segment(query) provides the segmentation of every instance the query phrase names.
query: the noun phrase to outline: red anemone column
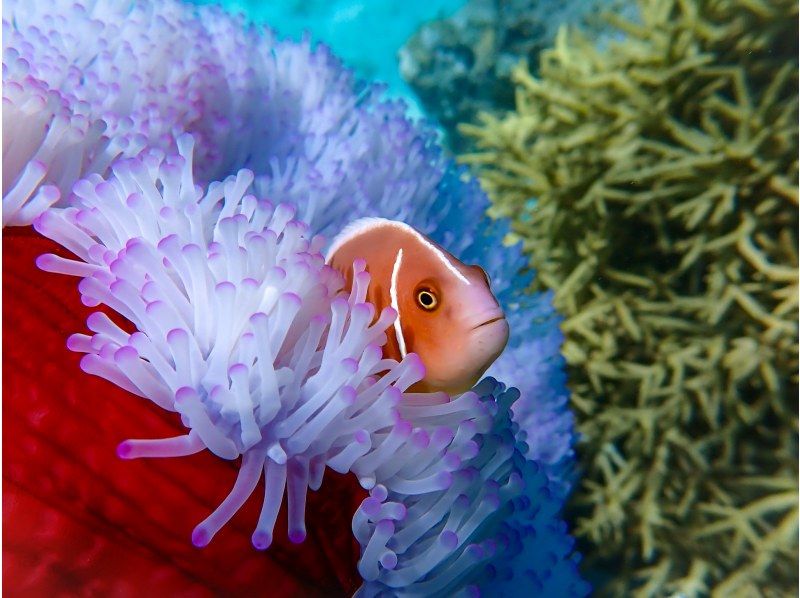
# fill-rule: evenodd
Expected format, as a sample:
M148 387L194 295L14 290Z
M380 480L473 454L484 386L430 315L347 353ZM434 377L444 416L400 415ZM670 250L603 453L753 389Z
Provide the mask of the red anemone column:
M102 595L205 596L221 595L268 596L350 596L361 582L355 567L359 552L350 530L351 516L365 494L352 476L341 476L327 470L321 490L308 493L308 538L301 545L291 545L286 536L285 509L279 517L273 546L265 552L255 551L250 542L263 495L263 485L205 549L193 548L190 539L192 528L218 505L233 485L238 463L226 462L207 452L186 458L124 461L115 456L116 444L127 438L165 437L184 433L178 417L99 378L85 374L79 367L80 356L65 348L68 335L87 331L85 319L92 310L80 304L76 278L45 273L35 268L34 259L44 252L69 254L28 227L3 229L3 589L16 596Z

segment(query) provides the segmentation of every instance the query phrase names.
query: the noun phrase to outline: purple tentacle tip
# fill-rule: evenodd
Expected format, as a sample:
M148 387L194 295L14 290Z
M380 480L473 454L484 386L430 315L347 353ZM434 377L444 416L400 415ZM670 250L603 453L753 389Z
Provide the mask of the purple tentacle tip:
M445 455L443 460L446 467L450 470L455 470L459 468L462 462L461 458L457 454L451 453Z
M452 483L453 477L451 472L447 471L440 471L436 476L436 484L438 488L444 490L450 487Z
M454 550L458 545L458 537L456 533L449 530L444 530L440 535L439 539L443 546L449 550Z
M37 257L35 261L37 268L48 271L50 265L54 264L55 260L53 254L44 254Z
M291 304L294 304L298 306L302 305L302 298L298 294L291 292L286 292L281 295L281 300Z
M254 547L259 550L266 550L271 545L272 541L272 535L268 532L259 530L253 533L251 540Z
M476 561L482 560L486 556L486 552L483 547L477 544L472 544L464 551Z
M412 426L410 422L403 419L399 419L395 424L395 430L401 438L408 438L411 434L412 430Z
M426 369L424 364L420 356L415 353L408 353L407 358L410 364L411 370L414 374L414 376L420 379L424 378L426 373Z
M371 497L364 500L361 507L363 512L370 517L374 517L373 518L379 514L381 505L381 501L375 497Z
M394 552L388 551L382 555L380 559L380 563L382 567L388 570L394 569L397 565L398 559L397 555Z
M118 444L116 451L117 456L122 459L131 459L132 446L129 441L126 440Z
M292 543L297 544L301 543L305 540L306 536L306 531L299 529L295 529L289 531L288 535L289 539Z
M195 391L191 388L185 386L178 389L175 394L175 403L181 403L189 399L195 395Z
M200 548L207 546L211 540L211 536L208 531L202 525L199 525L193 530L192 534L191 539L194 546Z
M119 363L123 361L136 359L139 357L138 353L134 347L128 346L121 347L115 352L114 357L115 362Z
M344 386L340 392L340 396L345 405L349 406L354 404L357 398L357 391L351 386Z
M413 446L419 449L427 448L430 443L430 436L424 429L418 428L413 431L411 438L411 442Z
M67 339L66 345L69 350L73 351L78 352L83 345L81 344L80 335L76 334L71 334Z
M388 492L386 487L380 484L374 486L370 491L370 496L376 499L380 502L383 502L388 496Z

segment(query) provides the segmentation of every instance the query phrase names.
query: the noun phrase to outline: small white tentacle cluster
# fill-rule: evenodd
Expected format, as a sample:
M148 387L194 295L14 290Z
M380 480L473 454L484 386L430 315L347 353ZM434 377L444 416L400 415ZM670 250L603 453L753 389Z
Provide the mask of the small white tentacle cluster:
M341 292L343 278L323 262L320 237L310 238L306 224L292 220L294 209L282 204L276 207L247 193L254 176L246 169L204 191L192 182L192 138L186 134L177 140L181 155L168 157L153 149L145 157L117 162L107 181L95 174L75 184L70 208L48 210L34 222L37 230L79 256L77 261L46 253L37 263L44 270L83 277L78 287L87 306L105 304L129 320L137 330L130 334L100 311L87 319L92 335L76 334L69 338L70 349L85 353L80 367L180 415L188 434L170 439L124 441L117 451L122 458L184 456L206 449L227 460L243 456L240 471L231 493L210 516L196 527L191 538L198 547L207 544L252 493L263 472L267 486L262 511L252 541L257 548L268 548L285 489L288 497L289 538L297 543L305 537L304 511L307 488L319 489L326 466L343 473L356 468L366 488L375 483L370 472L386 466L409 426L397 410L403 391L425 374L420 359L413 354L401 362L381 359L381 347L397 313L387 307L373 324L374 306L365 302L369 278L362 263L356 264L355 283L349 296Z
M4 56L3 93L3 175L2 226L30 225L34 218L59 200L66 184L67 188L85 171L102 171L117 154L103 135L105 124L92 119L87 105L79 103L71 104L64 102L59 94L52 92L43 83L28 75L28 63L17 56L14 49L7 49ZM45 193L35 193L45 179L52 184Z
M50 205L63 203L75 181L91 173L104 173L116 157L137 155L148 141L168 133L173 121L158 127L146 127L131 118L133 97L158 85L148 81L144 84L138 77L152 74L144 62L134 57L146 54L141 47L132 52L120 32L132 7L128 0L118 0L87 5L60 0L56 2L11 2L3 14L3 226L28 225ZM139 18L139 30L166 31L165 25ZM41 185L49 185L47 193L37 193ZM129 72L128 76L120 75L120 69Z
M358 568L365 582L356 594L360 598L403 596L480 596L483 589L493 596L585 596L591 588L578 577L572 539L566 532L566 526L554 524L560 503L552 497L549 481L537 464L525 459L524 434L510 418L510 408L520 393L488 377L469 392L448 403L433 405L401 405L400 414L415 430L406 443L398 449L392 462L378 468L379 485L375 486L354 515L353 530L363 549Z

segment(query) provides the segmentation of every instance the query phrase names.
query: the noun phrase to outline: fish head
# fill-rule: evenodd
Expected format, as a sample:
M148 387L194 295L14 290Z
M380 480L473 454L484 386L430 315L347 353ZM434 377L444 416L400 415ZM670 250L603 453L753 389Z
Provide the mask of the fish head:
M471 388L505 348L509 335L509 327L503 311L492 292L489 278L483 269L475 265L466 265L440 247L435 247L445 259L432 259L423 252L419 253L413 246L403 250L408 254L397 275L398 316L407 349L418 354L426 368L425 378L410 389L415 392L444 391L451 395L457 395Z
M387 341L383 348L384 357L400 360L413 351L419 356L426 369L425 377L410 388L411 392L447 392L450 396L459 394L472 387L505 347L510 332L503 311L492 292L489 278L481 267L464 264L443 248L407 224L378 218L366 218L352 223L332 243L326 261L345 277L345 289L351 288L354 259L364 259L370 279L367 298L376 308L376 314L386 307L392 307L398 313L393 326L387 330Z

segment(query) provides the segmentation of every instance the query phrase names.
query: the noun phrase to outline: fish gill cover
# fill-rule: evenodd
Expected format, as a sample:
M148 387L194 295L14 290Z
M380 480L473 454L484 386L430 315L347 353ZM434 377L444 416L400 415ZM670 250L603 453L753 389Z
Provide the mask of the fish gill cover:
M185 455L207 449L227 460L243 455L241 470L230 496L194 530L193 542L204 546L248 497L263 474L269 483L252 540L259 549L268 546L285 485L288 492L290 537L303 539L305 489L319 487L326 467L354 472L373 493L354 518L354 531L365 547L360 566L367 594L414 591L413 581L430 591L504 582L540 593L588 591L576 572L571 540L558 516L572 479L572 425L559 350L561 338L549 296L523 294L533 274L517 275L525 260L518 247L501 247L508 225L483 216L488 203L475 181L443 157L431 131L407 121L402 104L380 101L381 88L360 83L322 46L278 41L268 29L249 27L218 9L167 2L4 3L4 225L30 224L71 251L77 260L46 254L38 262L43 269L82 277L79 289L87 306L105 304L136 326L131 333L98 311L86 321L93 334L71 336L69 348L86 353L81 367L178 414L190 432L172 440L131 440L118 447L121 458ZM416 407L399 403L402 391L420 375L413 356L399 364L381 362L378 347L393 315L389 309L371 326L371 307L363 302L368 276L362 271L351 294L340 295L341 280L322 263L320 233L334 235L346 222L365 214L401 219L434 238L463 260L480 261L491 275L513 331L510 347L491 372L519 387L522 395L490 379L446 406ZM423 528L405 515L435 504L439 519L427 515ZM402 455L424 449L426 457L411 464ZM516 400L518 424L510 421L507 410Z
M644 0L638 3L641 22L612 18L623 35L605 50L575 31L561 30L554 47L542 54L537 78L522 64L514 72L517 110L502 117L484 115L478 124L462 125L462 132L474 138L478 149L462 158L476 168L493 202L492 213L510 218L538 274L532 289L555 289L554 304L566 317L563 326L572 398L583 439L581 484L575 495L579 534L595 547L586 551L620 574L611 580L610 592L649 596L678 591L687 595L787 595L797 590L798 152L798 3L785 0Z

